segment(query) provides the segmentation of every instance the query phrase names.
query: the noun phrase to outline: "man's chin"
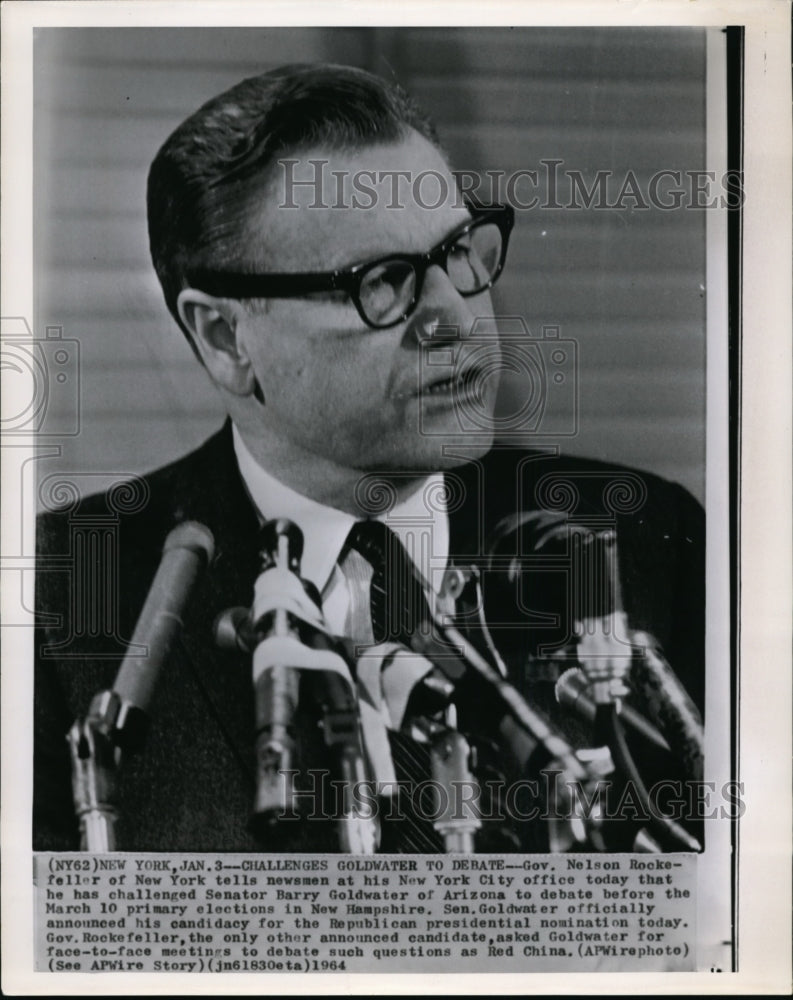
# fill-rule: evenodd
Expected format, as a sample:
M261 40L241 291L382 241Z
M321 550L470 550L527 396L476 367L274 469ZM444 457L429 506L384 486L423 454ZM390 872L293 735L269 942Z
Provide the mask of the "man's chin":
M476 434L450 433L422 436L414 439L408 447L395 448L392 454L379 463L379 470L406 473L426 474L448 470L483 456L492 448L494 437L493 433L484 430Z

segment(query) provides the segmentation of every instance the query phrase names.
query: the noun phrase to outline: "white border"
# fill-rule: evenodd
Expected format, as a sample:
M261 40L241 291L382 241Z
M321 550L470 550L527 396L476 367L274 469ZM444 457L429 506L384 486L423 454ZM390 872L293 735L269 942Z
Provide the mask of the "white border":
M707 599L706 630L705 779L721 789L730 778L730 666L729 631L730 609L729 509L724 499L729 495L729 449L727 215L723 212L706 212L706 477L706 591ZM697 909L698 968L722 967L729 957L719 943L731 937L731 899L727 887L730 877L730 824L706 822L705 853L699 857ZM709 29L706 38L706 169L723 178L727 168L726 60L726 38L721 28Z
M3 721L3 986L5 993L111 994L172 992L258 994L262 992L423 993L719 993L790 992L790 710L791 504L790 419L791 382L790 9L788 0L570 0L524 4L497 2L380 3L377 8L352 0L342 6L296 3L96 2L16 3L3 5L2 59L3 315L32 316L31 213L32 147L30 101L32 27L102 25L362 24L551 24L652 25L746 26L745 209L742 438L741 635L741 772L747 804L740 837L740 971L736 974L628 974L588 976L553 974L466 976L453 975L256 977L220 976L207 980L137 973L132 980L98 974L50 977L23 972L32 966L32 905L28 815L30 777L26 738L31 722L30 676L19 665L30 661L21 629L3 629L2 717ZM3 553L31 550L15 548L14 525L4 524Z

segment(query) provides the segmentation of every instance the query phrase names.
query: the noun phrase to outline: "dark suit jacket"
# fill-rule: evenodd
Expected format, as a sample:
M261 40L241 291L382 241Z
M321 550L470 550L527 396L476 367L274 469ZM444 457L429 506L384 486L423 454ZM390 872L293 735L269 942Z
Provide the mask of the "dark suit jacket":
M215 535L216 556L188 609L182 636L159 681L144 752L125 759L120 772L122 810L117 833L121 849L192 851L268 849L247 829L253 791L254 727L249 659L217 649L211 633L216 614L232 605L249 606L258 569L257 518L238 473L228 424L198 450L129 487L74 501L68 508L40 517L37 607L41 623L36 636L34 836L36 850L77 848L65 734L76 717L85 715L93 694L111 686L159 561L167 532L187 518L205 523ZM576 517L599 524L612 519L618 532L623 601L633 627L653 632L696 702L702 703L704 667L704 559L701 509L683 489L650 475L585 460L529 453L507 447L453 470L450 554L459 565L482 560L493 525L517 510L560 506ZM296 831L287 844L292 850L334 850L332 835L318 824L307 837Z

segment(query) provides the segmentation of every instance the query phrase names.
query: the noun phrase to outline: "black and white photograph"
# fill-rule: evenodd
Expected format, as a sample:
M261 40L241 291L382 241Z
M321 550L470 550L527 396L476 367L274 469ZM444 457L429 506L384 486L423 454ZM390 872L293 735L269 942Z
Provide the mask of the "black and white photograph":
M763 54L743 3L730 19L706 4L695 19L510 24L503 13L490 24L268 24L259 9L235 24L207 5L203 19L91 17L80 3L30 23L9 69L30 91L21 111L28 169L4 146L5 252L11 215L27 267L3 269L4 662L4 756L24 761L4 810L4 852L21 864L13 885L19 992L178 991L211 982L229 992L315 989L321 992L531 991L532 975L598 972L585 989L631 992L638 974L670 991L784 991L783 953L761 976L740 949L757 876L743 862L789 812L788 782L774 822L764 826L757 794L788 765L765 754L790 682L756 654L790 627L784 588L754 582L765 537L746 477L762 408L754 379L757 296L745 244L774 180L789 176L789 120L778 134L780 158L754 156L751 73ZM760 23L775 69L789 39L780 3L766 3ZM766 841L764 877L783 882L790 851ZM790 382L783 359L769 375L766 404ZM762 723L753 713L761 669L768 703ZM780 511L778 557L789 540L789 511ZM762 607L768 626L749 648L758 626L745 609ZM774 245L790 256L789 220ZM781 499L790 473L778 465Z

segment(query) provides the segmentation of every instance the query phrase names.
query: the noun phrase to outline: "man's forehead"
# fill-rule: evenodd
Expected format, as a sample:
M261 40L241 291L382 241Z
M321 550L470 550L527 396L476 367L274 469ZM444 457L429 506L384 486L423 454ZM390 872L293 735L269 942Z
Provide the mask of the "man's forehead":
M272 169L269 181L249 219L248 233L250 250L271 270L325 270L384 254L425 251L469 217L445 158L435 146L414 132L400 142L342 151L317 148L281 156Z

